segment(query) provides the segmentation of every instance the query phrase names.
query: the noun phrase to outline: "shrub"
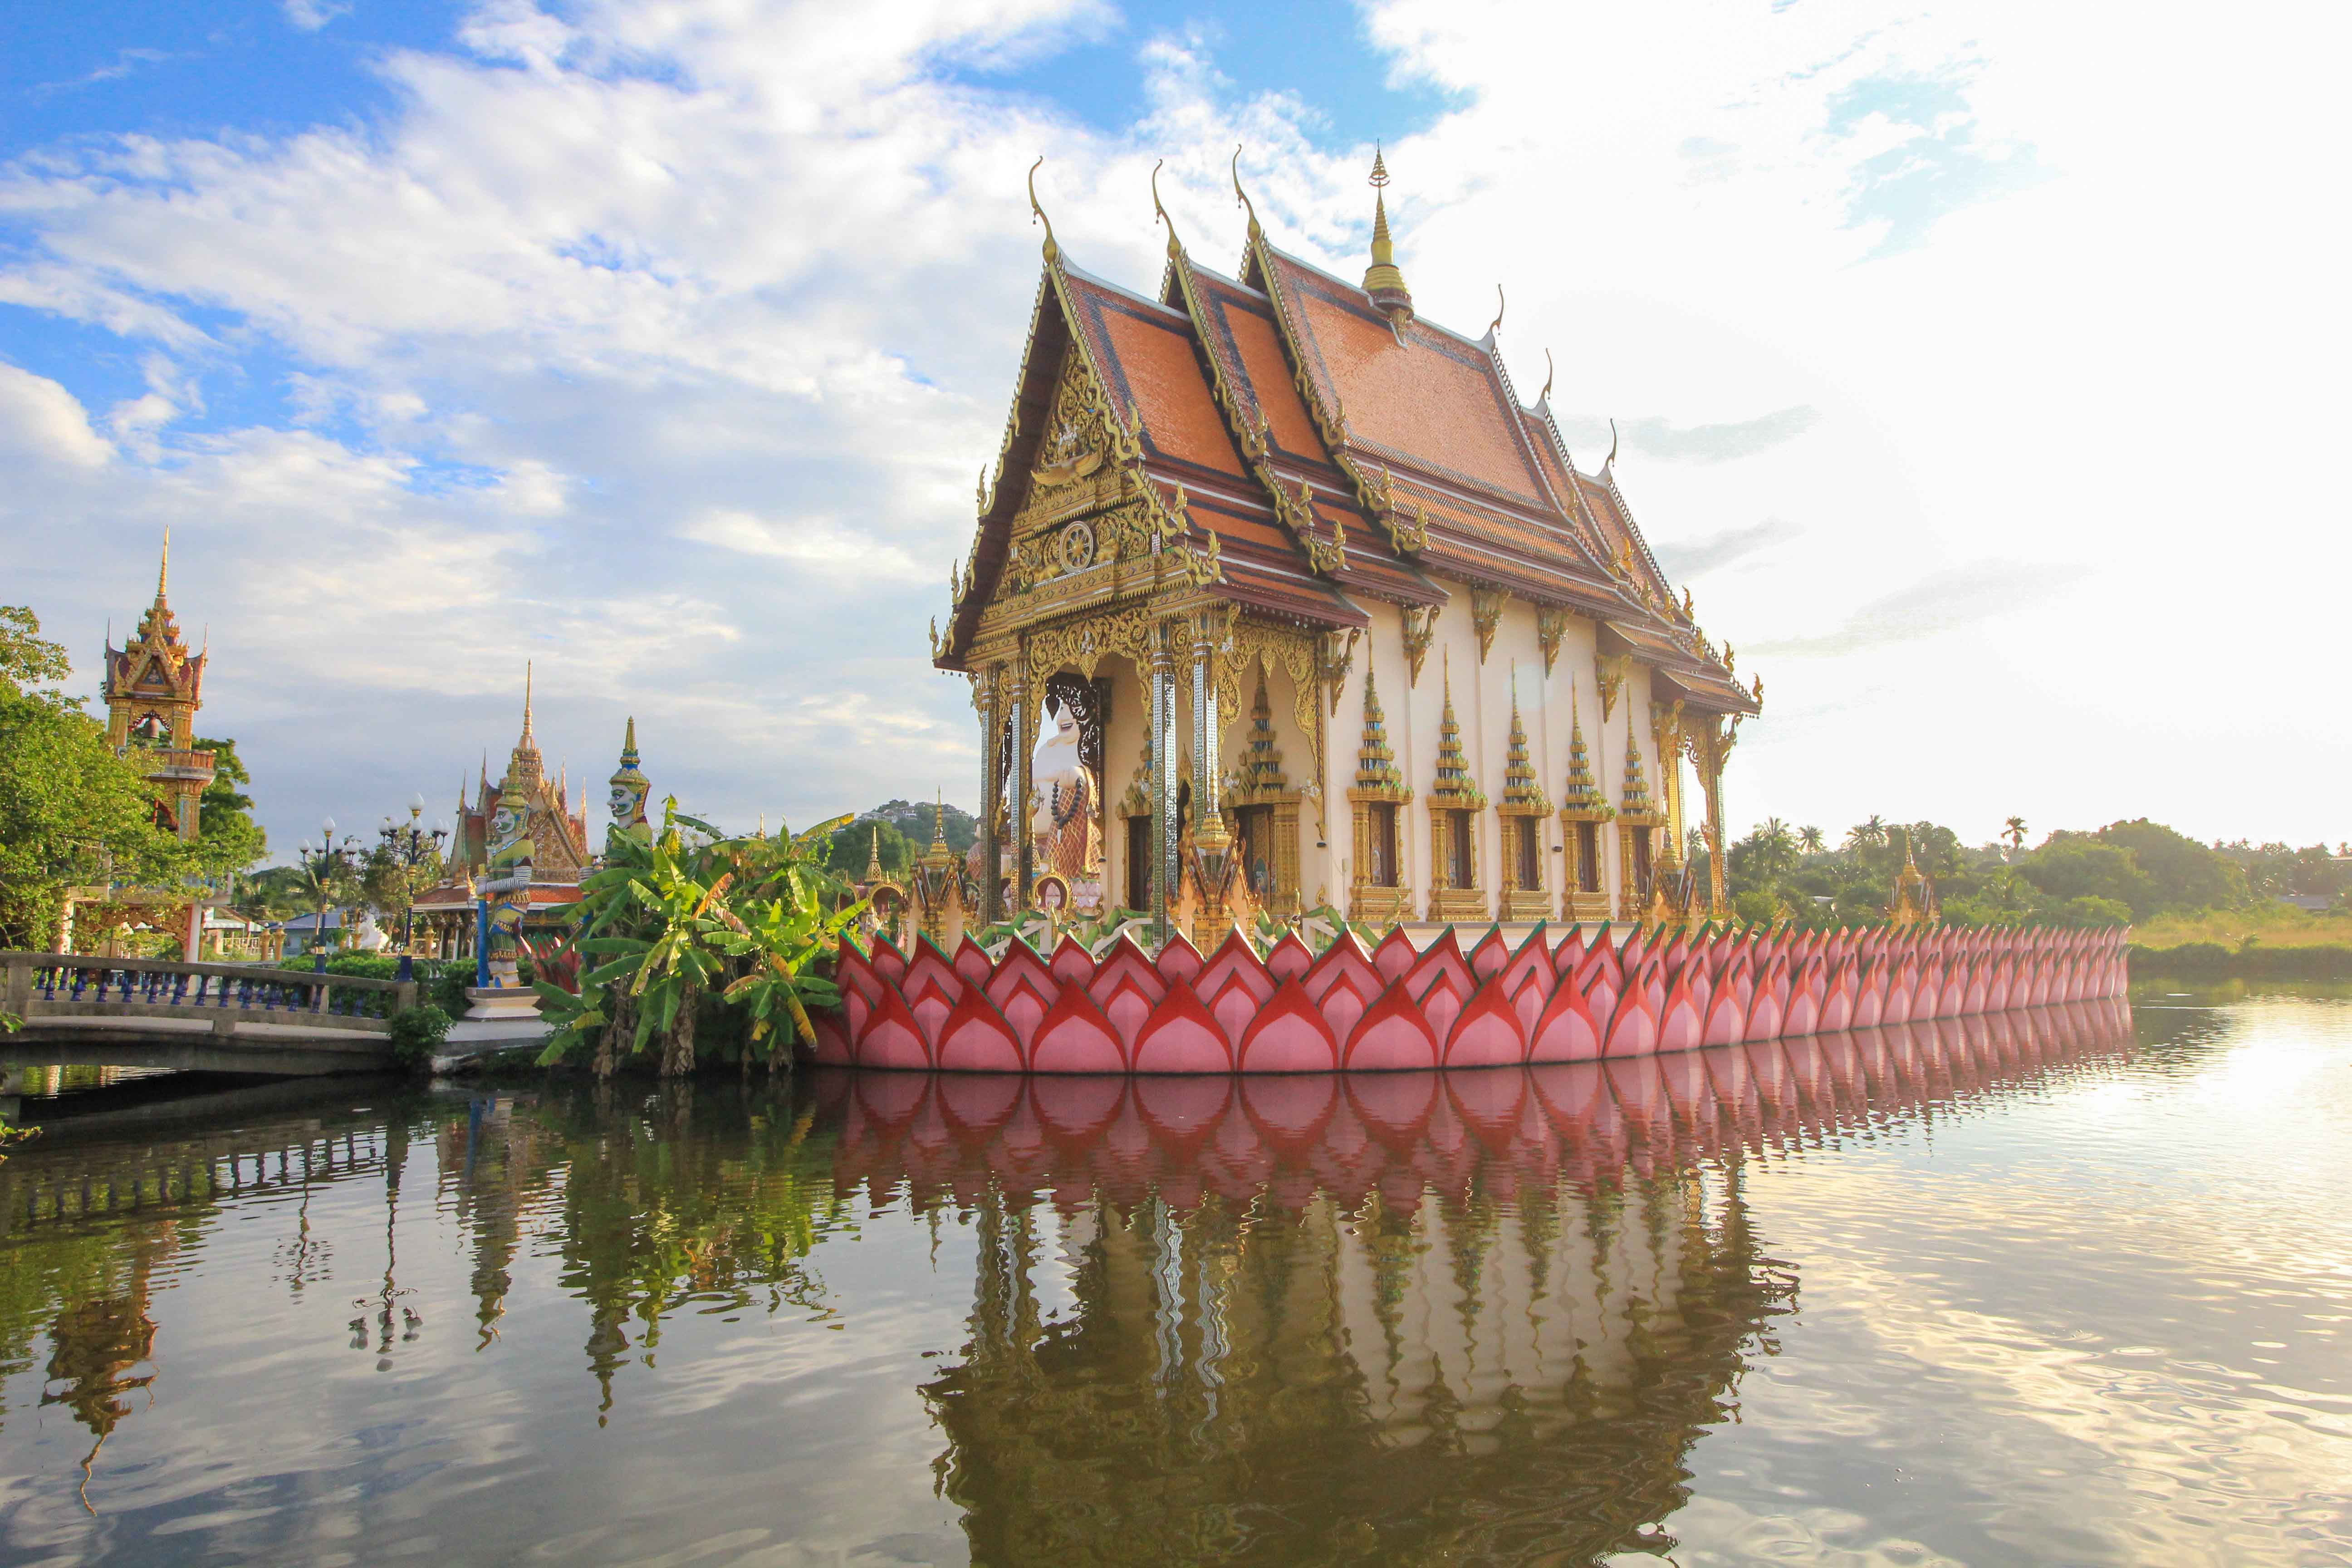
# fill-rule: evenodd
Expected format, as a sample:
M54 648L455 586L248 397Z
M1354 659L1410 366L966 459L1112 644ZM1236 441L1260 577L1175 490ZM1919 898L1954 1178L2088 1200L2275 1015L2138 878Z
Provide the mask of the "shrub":
M453 1022L450 1015L436 1005L426 1003L402 1011L390 1020L390 1032L395 1060L412 1069L427 1066L447 1037Z

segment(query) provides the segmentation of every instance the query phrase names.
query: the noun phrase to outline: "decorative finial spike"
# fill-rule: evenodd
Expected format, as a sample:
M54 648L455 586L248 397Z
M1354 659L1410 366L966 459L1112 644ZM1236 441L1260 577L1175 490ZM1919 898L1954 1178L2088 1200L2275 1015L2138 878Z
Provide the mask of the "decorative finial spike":
M1603 466L1604 469L1612 468L1618 452L1618 432L1612 416L1609 421L1612 436L1611 447Z
M1045 231L1043 251L1045 260L1050 265L1058 261L1059 250L1049 219L1039 203L1035 189L1034 174L1045 159L1041 153L1028 174L1028 191L1033 212L1033 221L1042 223Z
M1538 406L1547 406L1554 380L1554 371L1552 356L1548 347L1545 351L1547 364L1547 378L1538 398Z
M1497 314L1491 323L1487 334L1490 338L1498 333L1499 328L1503 321L1507 307L1507 300L1503 286L1497 283L1498 305Z
M170 537L170 528L167 522L163 530L163 543L160 560L156 600L159 605L164 601L167 587Z
M1150 180L1153 203L1157 219L1167 226L1168 231L1167 254L1171 261L1181 258L1183 251L1171 216L1164 207L1157 189L1157 175L1164 163L1164 158L1155 163Z
M1238 159L1244 144L1237 142L1231 161L1232 179L1238 204L1244 206L1248 215L1247 235L1250 241L1254 243L1262 238L1262 230L1253 205L1243 187L1238 176Z
M1370 301L1386 316L1402 342L1402 325L1414 314L1411 297L1400 269L1394 265L1393 246L1385 213L1384 188L1390 180L1377 142L1375 162L1370 182L1376 190L1375 220L1370 245L1371 261L1361 285Z

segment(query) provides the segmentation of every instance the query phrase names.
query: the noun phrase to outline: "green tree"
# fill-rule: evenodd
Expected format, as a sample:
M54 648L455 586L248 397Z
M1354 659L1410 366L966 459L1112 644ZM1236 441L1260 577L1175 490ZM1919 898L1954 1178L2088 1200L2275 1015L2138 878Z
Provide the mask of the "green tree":
M2134 910L2142 917L2166 910L2194 911L2242 904L2248 893L2243 871L2223 855L2162 825L2142 818L2113 823L2098 831L2097 841L2129 851L2137 868L2147 879L2153 906L2145 908L2134 900Z
M822 865L840 817L796 836L724 838L708 824L677 812L674 798L666 802L663 826L648 843L616 834L608 837L605 866L582 883L580 952L601 963L583 975L577 994L541 982L541 1014L556 1027L540 1060L550 1064L595 1041L594 1069L601 1078L658 1040L662 1075L690 1073L698 1058L732 1051L747 1065L757 1055L776 1065L793 1036L815 1043L807 1006L838 1002L836 986L811 970L865 907ZM729 1027L715 1038L702 1026L706 1012Z
M879 858L886 875L903 882L919 853L917 846L890 821L863 817L834 831L828 837L825 868L846 882L861 879L878 840ZM922 845L928 848L928 835Z
M1822 829L1817 826L1807 826L1799 830L1797 837L1800 847L1807 856L1817 855L1825 852L1826 841Z
M193 857L174 837L155 826L155 804L142 776L107 743L104 728L84 711L82 700L35 684L64 679L71 668L62 647L39 637L39 622L28 607L0 605L0 947L45 948L53 941L65 886L104 879L149 883L171 882L192 868Z
M246 870L266 856L267 834L249 815L255 802L238 787L251 784L251 775L236 752L236 742L231 739L196 739L192 749L214 752L215 774L200 797L197 858L204 870L215 875L234 876Z
M2135 917L2145 918L2158 906L2153 883L2138 868L2130 850L2082 834L2060 833L2020 863L2020 876L2050 900L2061 903L2087 897L2125 908Z
M2011 816L2006 819L2003 836L2011 845L2012 851L2021 850L2028 833L2026 820L2021 816Z

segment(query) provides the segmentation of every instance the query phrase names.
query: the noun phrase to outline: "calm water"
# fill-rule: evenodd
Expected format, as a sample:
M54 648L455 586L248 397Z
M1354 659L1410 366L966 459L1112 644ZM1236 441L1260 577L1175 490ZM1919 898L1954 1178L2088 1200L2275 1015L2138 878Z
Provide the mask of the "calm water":
M784 1089L436 1094L351 1086L249 1090L175 1121L151 1101L71 1121L0 1165L0 1562L31 1563L2344 1563L2352 1553L2352 1002L2305 996L2160 999L1591 1068L1227 1085L821 1077Z

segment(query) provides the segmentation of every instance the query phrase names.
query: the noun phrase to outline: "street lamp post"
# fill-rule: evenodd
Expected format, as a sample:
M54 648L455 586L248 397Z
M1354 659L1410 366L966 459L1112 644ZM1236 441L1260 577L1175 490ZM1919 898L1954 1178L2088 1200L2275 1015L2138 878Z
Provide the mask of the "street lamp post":
M321 839L315 845L305 839L298 847L302 868L313 883L318 900L317 924L313 931L314 973L325 972L324 935L329 890L339 868L347 870L352 863L357 840L347 834L340 846L334 842L336 821L329 816L321 823Z
M412 796L407 824L401 824L386 815L380 829L380 841L393 862L402 868L404 905L401 943L404 968L408 964L413 947L413 879L415 869L436 859L450 830L445 823L437 820L429 831L421 826L421 816L425 805L422 794Z

